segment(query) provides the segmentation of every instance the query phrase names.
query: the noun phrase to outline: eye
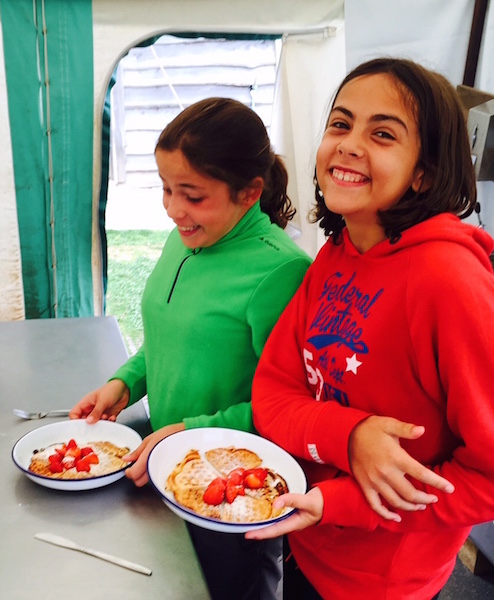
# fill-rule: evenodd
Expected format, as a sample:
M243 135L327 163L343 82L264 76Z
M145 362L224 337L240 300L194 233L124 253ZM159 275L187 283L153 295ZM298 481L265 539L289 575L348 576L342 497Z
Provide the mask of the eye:
M162 187L164 195L170 195L171 193L171 189L165 186Z
M198 197L186 196L187 201L193 204L197 204L201 203L204 199L204 196Z
M396 140L396 137L391 133L387 131L378 131L374 134L379 138L385 140Z
M336 119L331 121L328 125L328 129L341 129L346 130L350 128L347 122L344 121L340 119Z

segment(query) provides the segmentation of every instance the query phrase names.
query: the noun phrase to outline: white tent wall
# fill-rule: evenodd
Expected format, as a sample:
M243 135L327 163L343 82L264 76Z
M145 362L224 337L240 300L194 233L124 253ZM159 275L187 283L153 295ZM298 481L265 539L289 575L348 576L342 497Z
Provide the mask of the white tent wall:
M309 223L307 216L314 201L314 188L313 181L316 149L324 128L324 123L330 97L339 84L345 73L344 30L341 26L330 31L326 31L318 35L288 35L284 37L278 73L271 126L271 138L275 150L283 156L289 173L289 195L296 205L298 210L294 224L301 230L301 236L295 241L313 258L324 241L324 233L317 225ZM321 77L321 73L325 73L325 77Z
M306 214L313 199L312 174L315 152L331 95L345 72L360 62L378 54L408 56L442 72L456 85L462 82L475 0L421 0L411 3L407 0L276 0L201 0L119 0L93 0L94 107L93 232L92 264L95 314L101 314L103 305L102 266L97 214L101 174L101 136L104 99L112 72L121 57L132 47L146 39L167 33L192 32L271 34L285 34L278 79L272 137L276 150L285 157L290 175L290 193L299 211L299 227L303 232L297 242L313 256L323 241L316 227L307 223ZM23 318L24 305L11 149L2 143L0 206L0 320ZM475 87L494 94L494 74L491 58L494 54L494 11L491 5L487 16ZM489 232L494 233L494 183L482 182L478 186L483 220ZM10 139L3 52L0 46L0 132L4 141Z
M455 84L462 83L475 1L471 0L427 0L411 3L406 0L345 0L345 20L347 29L346 62L349 70L364 61L382 55L405 57L418 61L428 67L439 71Z

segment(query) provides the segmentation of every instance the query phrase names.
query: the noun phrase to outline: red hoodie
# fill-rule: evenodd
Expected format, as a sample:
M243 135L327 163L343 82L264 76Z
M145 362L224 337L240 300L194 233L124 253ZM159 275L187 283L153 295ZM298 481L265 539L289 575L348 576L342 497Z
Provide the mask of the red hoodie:
M451 214L442 214L406 230L395 244L386 239L362 255L353 246L345 229L342 245L327 242L308 271L302 285L278 321L264 349L253 383L253 409L256 429L301 460L311 485L317 484L324 496L324 512L321 524L290 535L291 548L301 569L322 596L334 600L428 600L442 588L454 567L456 556L472 525L494 519L494 278L489 256L494 244L487 232L464 223ZM439 493L439 502L423 511L401 513L401 524L382 519L370 508L355 480L349 475L348 440L353 427L371 413L425 426L426 432L419 440L401 442L412 456L452 482L457 490L451 495ZM436 490L415 482L415 486L437 494Z

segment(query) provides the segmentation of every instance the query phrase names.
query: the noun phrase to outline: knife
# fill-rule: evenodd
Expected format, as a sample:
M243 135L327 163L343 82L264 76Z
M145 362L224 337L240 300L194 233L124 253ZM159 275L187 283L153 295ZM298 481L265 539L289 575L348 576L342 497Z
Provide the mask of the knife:
M84 553L101 559L123 567L149 576L152 574L152 570L148 568L121 558L116 557L106 553L87 548L61 536L48 533L38 533L34 535L36 539L66 548Z

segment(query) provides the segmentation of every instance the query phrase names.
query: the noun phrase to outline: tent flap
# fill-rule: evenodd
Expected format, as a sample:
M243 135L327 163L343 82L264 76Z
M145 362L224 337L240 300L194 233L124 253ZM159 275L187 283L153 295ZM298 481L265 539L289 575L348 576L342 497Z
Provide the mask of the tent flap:
M38 2L31 0L1 0L1 7L9 112L12 134L12 148L25 298L25 312L27 318L77 316L87 316L93 314L91 280L91 246L93 146L92 124L93 120L93 62L92 41L92 0L79 0L75 2ZM74 45L76 39L85 41Z

